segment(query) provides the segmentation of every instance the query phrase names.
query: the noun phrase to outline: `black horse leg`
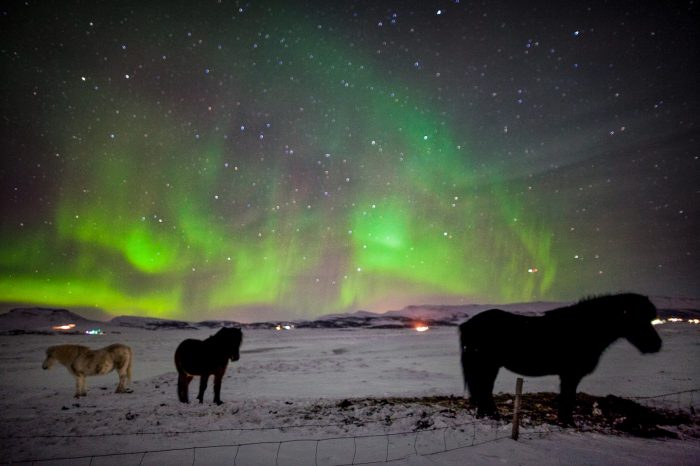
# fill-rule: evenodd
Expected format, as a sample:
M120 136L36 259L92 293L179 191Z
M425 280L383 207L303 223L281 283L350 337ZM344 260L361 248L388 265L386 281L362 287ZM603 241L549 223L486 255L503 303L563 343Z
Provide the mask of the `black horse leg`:
M496 365L489 367L483 367L480 375L481 377L480 387L481 393L481 404L477 412L481 416L498 417L498 411L493 396L493 390L496 378L500 368Z
M575 405L577 387L582 377L577 375L560 375L560 382L559 412L558 414L559 422L565 425L574 425L573 416L573 412Z
M202 374L200 377L200 382L199 393L197 398L201 404L203 401L204 393L207 387L208 379L210 374Z
M193 377L183 372L179 372L178 381L178 396L180 401L184 403L189 403L188 396L188 388L191 381Z
M217 405L221 405L223 403L220 398L220 394L222 382L223 377L225 369L217 371L214 375L214 401Z

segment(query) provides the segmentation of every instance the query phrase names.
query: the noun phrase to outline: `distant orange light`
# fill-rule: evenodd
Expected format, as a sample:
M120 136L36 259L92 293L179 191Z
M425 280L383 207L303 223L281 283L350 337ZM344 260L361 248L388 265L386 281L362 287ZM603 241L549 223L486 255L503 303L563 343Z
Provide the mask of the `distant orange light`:
M652 325L657 325L662 324L668 322L676 323L680 322L684 322L684 318L672 317L671 317L666 320L664 320L656 319L652 321ZM700 324L700 319L687 319L686 322L690 324Z
M68 324L56 326L51 327L55 330L69 330L75 327L77 325L72 323L70 324Z
M429 330L429 326L425 325L416 325L415 328L416 331L420 332L424 332L428 330Z

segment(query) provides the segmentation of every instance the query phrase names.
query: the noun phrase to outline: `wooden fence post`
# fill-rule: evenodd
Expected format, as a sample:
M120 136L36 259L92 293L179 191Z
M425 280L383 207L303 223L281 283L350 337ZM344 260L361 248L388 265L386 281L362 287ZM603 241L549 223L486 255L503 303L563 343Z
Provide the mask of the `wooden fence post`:
M511 436L513 440L518 440L519 434L519 426L520 416L521 402L523 379L519 377L516 380L515 398L514 403L514 408L512 422L512 434Z

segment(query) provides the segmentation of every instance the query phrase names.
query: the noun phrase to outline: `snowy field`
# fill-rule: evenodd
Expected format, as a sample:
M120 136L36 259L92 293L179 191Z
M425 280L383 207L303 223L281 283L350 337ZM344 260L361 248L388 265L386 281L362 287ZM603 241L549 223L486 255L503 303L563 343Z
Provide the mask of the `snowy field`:
M3 462L43 465L164 465L251 464L274 465L391 463L404 464L700 464L700 441L684 434L678 439L649 439L561 428L553 424L523 426L520 441L510 439L510 423L476 419L466 410L456 410L394 397L463 396L456 327L435 328L421 334L409 329L380 330L350 329L245 330L240 361L230 364L222 386L222 406L212 404L212 380L203 404L177 402L173 352L184 338L207 338L214 330L150 330L107 326L105 335L0 335L0 454ZM700 326L681 323L657 326L665 345L660 353L642 356L627 341L618 341L604 354L597 371L583 380L578 391L596 395L653 396L700 388ZM115 394L116 374L88 378L88 397L73 399L74 380L60 364L49 371L40 369L46 346L70 343L101 347L117 342L128 344L134 349L133 394ZM557 377L525 378L524 392L558 391ZM660 398L680 408L697 407L697 393ZM513 393L516 376L502 369L494 392ZM190 385L190 400L196 399L197 379Z

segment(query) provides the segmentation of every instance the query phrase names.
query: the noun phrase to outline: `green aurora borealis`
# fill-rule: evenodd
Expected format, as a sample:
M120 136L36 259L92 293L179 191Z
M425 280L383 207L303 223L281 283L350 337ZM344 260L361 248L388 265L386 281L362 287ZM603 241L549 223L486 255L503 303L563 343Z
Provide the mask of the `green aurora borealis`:
M434 53L432 41L396 31L391 44L428 57L424 62L376 52L376 28L333 22L333 17L352 13L263 6L240 7L235 4L209 4L192 13L181 7L160 15L153 8L125 6L118 12L83 11L43 16L36 12L12 11L5 19L3 63L16 71L6 77L4 112L15 116L3 127L14 162L3 169L6 203L0 233L0 302L99 308L111 313L200 320L211 317L250 320L274 316L303 317L355 309L385 310L414 302L503 302L574 298L624 288L650 293L658 275L631 278L622 273L637 264L637 246L656 234L635 214L616 224L617 213L604 212L592 220L588 209L605 207L629 188L602 181L619 175L590 161L591 154L567 154L567 142L595 129L561 130L571 124L571 114L551 116L561 123L517 127L521 123L483 125L500 117L485 105L500 91L475 90L472 82L448 70L467 59ZM529 140L538 129L555 136L547 144L563 152L555 164L534 155L512 156L511 146L537 146ZM654 266L666 250L641 261ZM468 92L485 94L468 105ZM621 150L619 143L607 143L606 151ZM649 129L639 122L640 135Z

